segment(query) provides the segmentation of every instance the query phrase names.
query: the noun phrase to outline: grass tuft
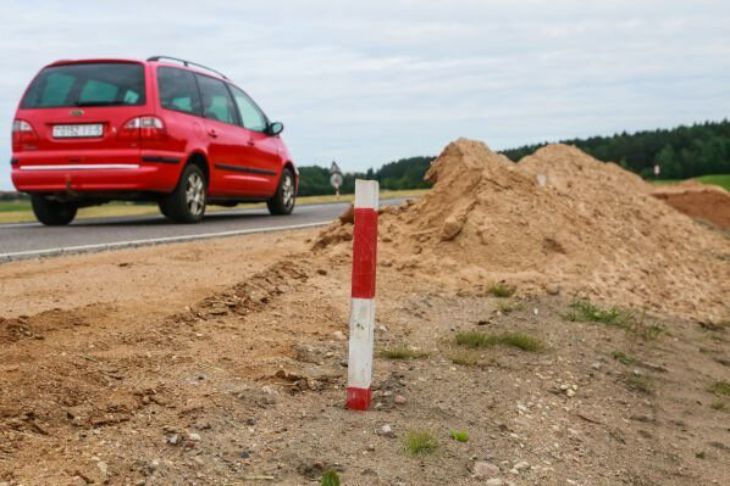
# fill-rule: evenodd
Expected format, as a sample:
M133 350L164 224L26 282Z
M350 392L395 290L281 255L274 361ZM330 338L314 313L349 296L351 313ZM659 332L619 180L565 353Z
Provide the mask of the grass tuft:
M484 333L476 331L459 332L456 336L456 343L459 345L475 348L491 347L497 345L509 346L530 352L536 352L541 351L544 347L543 343L538 339L523 333L506 333L497 335Z
M496 297L503 298L511 297L516 291L516 287L508 285L504 282L495 282L489 290L490 294Z
M455 440L459 442L465 443L468 442L469 438L468 432L464 430L462 431L451 429L450 432L450 437Z
M406 451L412 455L425 455L432 454L438 447L438 442L431 432L420 430L411 430L406 433L405 440L405 445Z
M417 359L421 358L428 357L429 353L414 350L406 346L397 346L397 347L385 349L380 352L380 356L387 359L396 360L408 360Z
M524 307L522 303L510 301L504 301L502 302L498 302L497 306L497 310L503 315L507 315L515 311L523 310Z
M617 360L621 363L627 366L632 365L635 361L635 359L619 351L614 351L612 354L613 358Z
M713 393L718 396L730 396L730 382L723 381L719 381L712 384L707 390Z
M323 475L320 482L320 486L340 486L340 480L339 476L337 472L333 470L327 470Z
M588 300L577 300L570 305L570 310L565 316L569 321L588 322L596 322L608 325L626 328L633 317L630 313L617 307L602 308L593 303Z

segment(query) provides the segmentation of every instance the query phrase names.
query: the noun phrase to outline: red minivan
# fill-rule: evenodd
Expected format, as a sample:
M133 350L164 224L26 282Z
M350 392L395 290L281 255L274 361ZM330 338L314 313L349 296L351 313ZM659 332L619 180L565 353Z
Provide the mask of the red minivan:
M271 214L290 214L294 207L298 183L298 172L280 135L284 126L279 122L271 122L250 96L218 72L192 62L164 56L156 56L143 61L115 59L63 60L44 67L30 84L19 105L12 127L12 179L17 190L30 194L36 219L47 225L64 225L73 221L78 208L116 200L157 202L162 213L175 222L194 223L202 220L207 204L230 206L246 201L266 201Z

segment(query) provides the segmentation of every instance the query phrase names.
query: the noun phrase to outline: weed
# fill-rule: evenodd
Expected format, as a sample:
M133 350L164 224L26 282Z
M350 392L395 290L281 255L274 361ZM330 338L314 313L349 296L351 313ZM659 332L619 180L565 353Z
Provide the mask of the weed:
M451 429L450 432L450 437L455 440L463 443L468 442L469 438L468 432L464 430L465 431L454 430L456 429Z
M633 316L628 312L616 307L602 308L594 304L588 300L577 300L570 305L570 310L565 316L569 321L590 322L597 322L612 326L627 328Z
M320 482L320 486L340 486L340 480L339 476L337 472L333 470L327 470L323 475Z
M619 351L614 351L612 354L613 358L617 360L621 363L627 366L632 365L635 361L635 359Z
M625 377L625 382L628 388L635 391L646 394L652 394L654 390L654 382L650 377L643 375L630 374Z
M525 351L534 352L538 352L544 348L543 343L538 339L522 333L506 333L498 335L488 334L475 331L460 332L456 336L456 344L474 348L491 347L497 345L511 346Z
M476 366L479 360L477 355L475 353L464 350L457 350L450 355L451 362L458 365L467 366Z
M404 346L396 346L396 347L383 350L379 353L381 357L388 359L395 360L407 360L423 358L428 356L428 353L414 350L408 347Z
M498 311L503 314L506 315L518 310L521 310L523 306L519 303L509 302L499 302L497 306Z
M722 381L718 381L711 385L707 390L718 396L730 396L730 382Z
M406 433L405 440L406 451L413 455L425 455L433 453L438 447L438 443L433 434L427 431L423 431L411 430Z
M695 453L695 457L699 459L705 459L706 457L706 455L704 451L700 451L700 452Z
M516 291L516 287L508 285L504 282L495 282L489 290L490 294L496 297L503 298L511 297Z

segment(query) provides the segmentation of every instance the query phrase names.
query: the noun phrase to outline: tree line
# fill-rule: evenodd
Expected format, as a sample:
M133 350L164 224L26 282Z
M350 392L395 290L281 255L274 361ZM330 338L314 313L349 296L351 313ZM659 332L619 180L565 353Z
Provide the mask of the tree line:
M709 174L730 174L730 121L726 119L719 122L707 122L667 129L650 130L633 133L622 132L609 136L567 139L560 142L576 146L599 160L615 162L645 178L653 178L654 165L658 164L661 170L660 179L684 179ZM344 173L344 183L341 192L351 194L354 190L354 178L377 179L381 188L393 190L426 188L430 185L422 180L425 173L434 157L420 156L401 159L384 165L378 170L371 169L363 173ZM329 183L329 169L317 166L301 167L300 195L332 194L333 190ZM549 143L545 142L502 151L502 153L515 162Z

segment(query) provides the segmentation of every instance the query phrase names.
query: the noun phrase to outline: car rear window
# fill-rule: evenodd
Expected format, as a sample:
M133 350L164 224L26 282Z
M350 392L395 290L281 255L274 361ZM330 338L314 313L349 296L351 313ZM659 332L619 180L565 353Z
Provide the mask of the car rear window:
M143 105L145 101L145 85L144 68L141 64L131 63L85 63L46 67L32 82L21 103L21 108L41 108L87 106L106 106Z

